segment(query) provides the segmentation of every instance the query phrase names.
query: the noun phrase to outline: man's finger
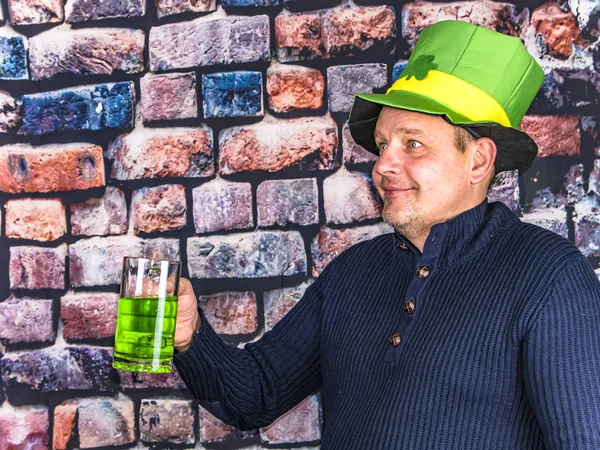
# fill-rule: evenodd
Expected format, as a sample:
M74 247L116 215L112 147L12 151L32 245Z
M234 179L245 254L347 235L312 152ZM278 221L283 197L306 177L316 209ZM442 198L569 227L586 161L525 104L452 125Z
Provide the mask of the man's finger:
M193 288L191 283L188 279L184 278L180 278L179 291L179 295L194 295L194 293Z

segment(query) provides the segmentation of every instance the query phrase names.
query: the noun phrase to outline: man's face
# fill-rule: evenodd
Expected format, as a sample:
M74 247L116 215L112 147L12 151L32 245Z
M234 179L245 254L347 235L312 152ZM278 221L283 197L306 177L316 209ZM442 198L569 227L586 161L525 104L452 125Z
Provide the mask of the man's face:
M472 207L470 195L470 174L471 160L469 151L462 153L456 147L454 141L454 127L440 117L416 112L388 107L384 107L380 114L375 131L375 138L380 154L372 173L374 183L384 203L383 212L383 219L407 237L427 233L434 224L443 222Z

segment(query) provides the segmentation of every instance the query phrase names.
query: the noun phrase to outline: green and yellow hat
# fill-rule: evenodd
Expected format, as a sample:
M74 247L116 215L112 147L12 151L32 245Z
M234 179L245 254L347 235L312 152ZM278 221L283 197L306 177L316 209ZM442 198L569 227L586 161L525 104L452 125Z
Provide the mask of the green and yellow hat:
M383 94L357 94L350 113L348 124L352 136L357 143L374 154L378 154L373 134L379 114L383 106L387 106L443 116L450 123L462 126L476 137L486 136L494 140L498 150L495 164L497 173L505 170L526 169L537 156L537 145L527 134L517 128L542 84L544 79L544 72L519 39L462 21L441 21L423 30L404 70L397 81Z

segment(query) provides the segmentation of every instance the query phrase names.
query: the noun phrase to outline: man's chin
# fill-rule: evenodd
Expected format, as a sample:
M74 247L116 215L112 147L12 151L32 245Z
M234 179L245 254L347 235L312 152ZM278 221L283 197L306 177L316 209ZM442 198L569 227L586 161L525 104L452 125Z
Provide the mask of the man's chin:
M401 233L405 230L409 228L412 221L405 215L401 215L396 211L393 213L386 213L384 208L382 215L383 221L393 227L397 231L401 232Z

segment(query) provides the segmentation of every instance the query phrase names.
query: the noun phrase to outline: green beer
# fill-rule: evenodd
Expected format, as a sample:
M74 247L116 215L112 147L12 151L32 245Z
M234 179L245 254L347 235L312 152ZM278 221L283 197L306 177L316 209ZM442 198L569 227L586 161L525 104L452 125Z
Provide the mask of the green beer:
M118 305L113 360L113 368L135 372L162 373L171 372L174 347L178 299L178 291L181 263L177 261L164 261L145 258L125 257L124 262L120 298Z
M157 373L164 373L172 371L170 362L173 356L173 350L177 308L177 296L163 298L123 298L119 300L114 349L114 367L125 370L136 371L151 371Z

